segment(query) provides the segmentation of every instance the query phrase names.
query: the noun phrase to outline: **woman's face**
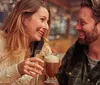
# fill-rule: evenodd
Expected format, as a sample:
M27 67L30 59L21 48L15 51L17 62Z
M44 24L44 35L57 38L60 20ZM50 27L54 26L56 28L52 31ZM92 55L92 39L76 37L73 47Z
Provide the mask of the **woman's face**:
M27 34L30 41L40 41L43 36L45 32L49 30L48 22L49 18L49 13L47 9L41 6L36 13L35 13L30 17L32 18L25 18L23 22L24 22L24 25L26 33Z

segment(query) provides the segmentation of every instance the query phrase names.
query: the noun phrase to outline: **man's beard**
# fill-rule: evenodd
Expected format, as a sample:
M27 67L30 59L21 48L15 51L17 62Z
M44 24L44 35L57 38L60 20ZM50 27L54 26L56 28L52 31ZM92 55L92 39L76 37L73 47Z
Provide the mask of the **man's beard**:
M88 45L92 43L97 40L99 35L98 32L97 27L93 27L95 28L92 30L92 33L85 34L85 39L81 40L83 39L79 39L79 43L81 44L85 44Z

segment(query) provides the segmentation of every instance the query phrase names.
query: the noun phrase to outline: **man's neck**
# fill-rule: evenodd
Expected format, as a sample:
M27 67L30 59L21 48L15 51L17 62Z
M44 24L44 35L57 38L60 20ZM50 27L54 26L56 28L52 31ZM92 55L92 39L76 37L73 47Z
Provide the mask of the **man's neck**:
M88 54L90 58L96 60L100 60L100 45L98 43L94 45L92 44L93 45L89 45L89 53Z

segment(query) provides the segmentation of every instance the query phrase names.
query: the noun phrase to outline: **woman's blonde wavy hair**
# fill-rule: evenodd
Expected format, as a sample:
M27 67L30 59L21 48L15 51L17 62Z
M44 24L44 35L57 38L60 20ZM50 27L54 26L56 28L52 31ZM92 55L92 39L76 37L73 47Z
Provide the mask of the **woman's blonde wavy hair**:
M7 35L7 46L8 52L21 52L22 49L27 49L28 45L29 47L28 42L27 35L25 33L25 28L24 30L22 19L23 21L23 17L31 17L39 8L41 6L45 7L48 11L50 15L49 7L48 9L48 7L44 1L42 0L20 0L9 14L8 16L4 21L2 29L5 30L5 31ZM50 26L50 17L49 15L49 19L48 23Z

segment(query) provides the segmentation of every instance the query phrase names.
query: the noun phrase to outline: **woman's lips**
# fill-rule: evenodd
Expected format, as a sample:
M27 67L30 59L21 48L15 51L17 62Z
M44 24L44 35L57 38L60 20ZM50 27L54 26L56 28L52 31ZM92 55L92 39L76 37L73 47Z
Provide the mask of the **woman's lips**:
M39 30L39 35L42 36L43 36L44 32L40 31Z

